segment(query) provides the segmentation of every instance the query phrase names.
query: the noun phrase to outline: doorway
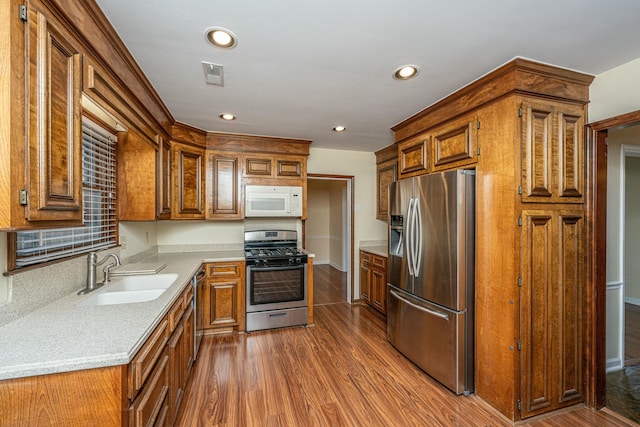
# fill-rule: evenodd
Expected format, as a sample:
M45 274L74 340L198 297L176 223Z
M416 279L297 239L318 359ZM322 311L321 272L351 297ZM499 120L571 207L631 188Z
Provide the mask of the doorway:
M305 249L314 254L314 305L341 302L353 302L353 296L353 185L353 176L309 174L307 178L307 218L303 223L303 240Z
M589 367L589 401L596 408L606 407L632 420L640 421L640 371L625 365L625 343L639 339L637 329L625 327L625 312L629 313L625 298L625 290L629 282L629 269L624 266L634 265L638 262L625 262L625 252L636 259L637 250L630 252L628 234L631 223L626 223L626 219L633 221L633 216L625 214L625 185L628 181L625 163L633 164L628 158L636 151L640 156L640 148L625 148L629 143L629 136L635 134L636 144L640 145L640 111L588 125L591 130L588 149L590 193L590 208L593 218L590 234L593 244L587 261L592 267L592 281L587 297L590 302L587 311L590 333L587 338L589 351L592 357Z

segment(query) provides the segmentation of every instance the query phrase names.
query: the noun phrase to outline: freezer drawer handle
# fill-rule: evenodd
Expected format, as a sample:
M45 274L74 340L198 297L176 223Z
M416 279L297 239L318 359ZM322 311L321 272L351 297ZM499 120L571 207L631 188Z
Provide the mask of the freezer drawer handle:
M448 315L444 313L438 312L418 305L404 298L396 292L394 290L390 290L390 293L398 299L415 308L419 310L440 318L445 319L443 320L449 321Z

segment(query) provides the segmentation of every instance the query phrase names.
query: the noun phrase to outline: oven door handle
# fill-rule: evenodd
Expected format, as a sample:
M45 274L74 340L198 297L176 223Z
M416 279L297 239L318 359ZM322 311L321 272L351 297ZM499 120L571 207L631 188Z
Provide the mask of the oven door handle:
M293 265L275 266L249 266L248 268L252 271L276 271L295 270L304 269L306 265L307 264L291 264Z

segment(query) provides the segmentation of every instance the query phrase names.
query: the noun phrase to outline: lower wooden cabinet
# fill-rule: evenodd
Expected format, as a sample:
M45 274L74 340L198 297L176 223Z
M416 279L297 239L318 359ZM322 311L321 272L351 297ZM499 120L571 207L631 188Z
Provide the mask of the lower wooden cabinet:
M204 324L205 334L240 332L244 331L246 323L245 292L245 261L231 261L229 262L218 262L206 264L207 277L203 301L204 307Z
M360 253L360 299L383 314L386 314L386 297L387 275L387 258L373 253L361 250Z

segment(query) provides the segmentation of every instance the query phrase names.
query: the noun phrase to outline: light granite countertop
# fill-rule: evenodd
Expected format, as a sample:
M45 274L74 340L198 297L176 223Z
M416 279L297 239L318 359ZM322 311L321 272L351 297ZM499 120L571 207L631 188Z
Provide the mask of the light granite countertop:
M75 292L12 322L0 327L0 380L46 374L128 364L180 294L190 282L192 277L203 262L244 261L244 250L227 250L223 251L171 253L162 253L151 255L136 262L167 264L159 273L177 273L179 278L158 298L149 302L95 306L83 306L78 304L91 297L93 293L80 296ZM112 281L117 284L117 277Z
M370 245L363 245L361 244L358 249L368 252L387 258L388 256L388 247L385 245L376 244Z

